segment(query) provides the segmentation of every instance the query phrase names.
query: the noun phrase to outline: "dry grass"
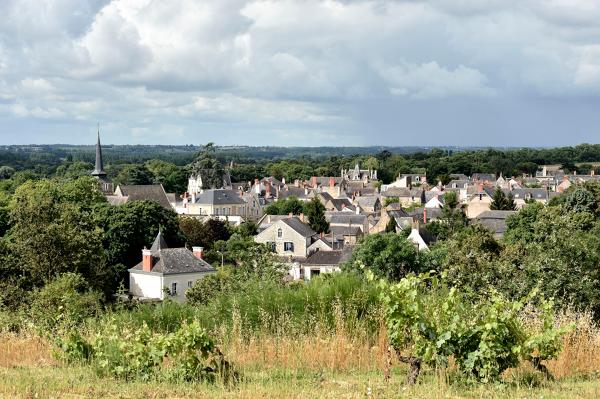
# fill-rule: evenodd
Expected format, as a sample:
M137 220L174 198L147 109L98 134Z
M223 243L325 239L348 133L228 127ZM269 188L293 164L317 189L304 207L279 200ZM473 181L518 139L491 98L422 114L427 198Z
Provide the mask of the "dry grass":
M371 337L363 330L345 325L341 316L337 321L335 330L320 328L317 322L312 333L295 333L287 329L285 320L281 320L282 330L274 333L265 331L252 332L237 321L231 328L214 331L220 346L245 377L240 384L232 388L199 384L180 385L157 382L124 382L95 376L92 370L86 367L61 365L52 358L52 348L48 342L32 335L0 335L0 397L91 397L156 398L179 397L256 398L305 398L328 397L361 398L412 397L422 398L481 397L509 398L514 397L554 397L561 398L582 397L591 398L600 397L600 383L593 379L600 369L600 329L594 324L590 315L570 312L560 316L558 323L574 323L576 328L564 337L564 348L558 359L547 363L551 371L558 379L557 383L540 382L539 376L532 378L535 373L526 365L506 375L506 385L468 386L449 384L445 376L426 369L420 384L411 388L404 386L405 368L394 361L390 383L384 383L383 376L386 365L387 335L383 326Z
M52 357L52 349L50 344L45 340L39 337L31 335L0 334L0 367L40 366L43 366L56 364L56 362Z

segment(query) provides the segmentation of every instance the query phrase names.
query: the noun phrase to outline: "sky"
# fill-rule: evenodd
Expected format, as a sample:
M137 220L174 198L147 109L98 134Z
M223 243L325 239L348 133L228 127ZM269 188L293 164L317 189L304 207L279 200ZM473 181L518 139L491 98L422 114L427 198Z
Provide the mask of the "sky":
M0 144L94 144L98 122L104 144L201 144L211 141L221 145L348 146L390 145L395 146L555 146L600 142L600 0L259 0L0 0Z

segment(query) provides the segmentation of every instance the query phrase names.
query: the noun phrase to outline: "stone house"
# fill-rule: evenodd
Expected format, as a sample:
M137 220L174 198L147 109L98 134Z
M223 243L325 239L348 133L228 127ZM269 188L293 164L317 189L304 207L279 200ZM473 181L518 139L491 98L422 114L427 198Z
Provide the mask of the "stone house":
M307 256L309 247L312 243L317 234L306 224L299 218L295 216L290 216L276 221L269 226L254 237L256 243L261 243L268 244L278 255L293 258L304 258Z

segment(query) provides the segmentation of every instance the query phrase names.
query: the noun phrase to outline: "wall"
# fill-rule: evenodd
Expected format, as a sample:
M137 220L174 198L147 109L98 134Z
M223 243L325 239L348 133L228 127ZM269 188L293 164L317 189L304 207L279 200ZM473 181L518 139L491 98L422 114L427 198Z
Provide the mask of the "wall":
M277 221L265 230L257 235L255 238L255 242L262 243L275 242L276 246L275 250L278 255L282 256L307 257L307 248L310 243L310 238L303 237L282 221ZM284 242L292 242L294 247L294 251L284 251ZM277 231L280 227L282 230L282 238L277 238Z

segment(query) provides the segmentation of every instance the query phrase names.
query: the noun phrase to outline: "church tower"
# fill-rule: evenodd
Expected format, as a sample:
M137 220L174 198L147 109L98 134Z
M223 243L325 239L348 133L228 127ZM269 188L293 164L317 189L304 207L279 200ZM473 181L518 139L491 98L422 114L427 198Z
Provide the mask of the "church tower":
M99 132L99 128L98 128L96 148L95 149L95 169L91 173L91 175L97 178L99 182L99 187L101 192L107 195L112 195L114 191L114 187L112 183L108 180L107 175L103 168L103 164L102 151Z

